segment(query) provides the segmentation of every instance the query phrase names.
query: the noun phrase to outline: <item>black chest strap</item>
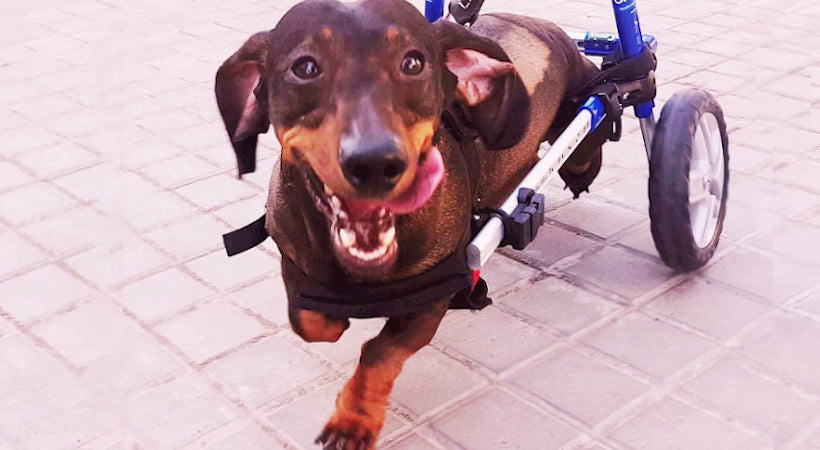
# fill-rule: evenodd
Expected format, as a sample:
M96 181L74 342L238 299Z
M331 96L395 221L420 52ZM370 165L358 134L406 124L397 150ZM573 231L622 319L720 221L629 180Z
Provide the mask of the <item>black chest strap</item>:
M328 285L317 282L306 275L288 258L283 256L283 273L296 287L297 294L295 299L299 308L323 313L329 316L343 318L360 318L391 317L404 315L425 310L433 303L449 296L453 296L449 309L461 309L480 310L493 302L487 296L487 286L483 279L473 277L472 271L467 267L463 254L456 253L422 274L407 279L383 283L351 284L336 284Z
M492 300L487 297L488 289L485 281L467 266L465 254L461 251L455 253L424 273L404 280L382 283L352 284L324 284L312 279L300 269L286 256L282 256L284 274L295 288L297 307L341 318L365 318L398 316L424 310L431 303L453 294L450 309L464 309L479 310L491 304ZM223 236L224 245L230 257L253 248L266 240L269 236L265 228L265 215L250 224Z

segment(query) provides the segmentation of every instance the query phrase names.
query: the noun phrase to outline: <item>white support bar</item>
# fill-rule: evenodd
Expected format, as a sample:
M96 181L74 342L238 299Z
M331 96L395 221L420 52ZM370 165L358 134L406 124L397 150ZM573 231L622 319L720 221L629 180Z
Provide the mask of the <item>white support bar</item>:
M518 191L522 188L538 190L553 176L569 157L591 130L592 115L587 109L582 109L575 118L523 180L514 190L500 209L510 215L518 205ZM467 249L468 266L473 270L479 270L486 262L502 242L504 233L502 221L497 217L492 217L469 245Z

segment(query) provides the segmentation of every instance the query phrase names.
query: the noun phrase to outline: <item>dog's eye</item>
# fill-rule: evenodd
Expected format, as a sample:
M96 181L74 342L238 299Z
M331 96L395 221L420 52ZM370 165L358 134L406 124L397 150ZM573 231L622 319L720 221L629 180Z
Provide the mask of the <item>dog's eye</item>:
M299 78L305 80L309 80L318 77L321 73L319 65L313 58L307 57L298 60L290 70Z
M410 51L404 58L401 64L401 69L405 74L410 75L417 75L421 73L424 67L424 56L420 52L416 51Z

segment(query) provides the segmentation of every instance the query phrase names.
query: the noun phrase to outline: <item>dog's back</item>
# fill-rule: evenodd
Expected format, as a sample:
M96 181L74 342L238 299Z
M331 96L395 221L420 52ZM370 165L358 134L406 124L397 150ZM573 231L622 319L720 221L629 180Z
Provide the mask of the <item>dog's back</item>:
M523 139L511 149L500 152L485 151L483 155L483 167L481 185L481 196L487 206L498 206L525 175L536 160L535 152L548 135L549 129L561 129L566 125L564 116L558 114L566 96L571 95L599 71L594 64L582 56L565 32L553 23L544 20L509 14L489 14L481 16L469 31L493 40L499 44L509 56L522 80L530 97L531 104L528 129Z

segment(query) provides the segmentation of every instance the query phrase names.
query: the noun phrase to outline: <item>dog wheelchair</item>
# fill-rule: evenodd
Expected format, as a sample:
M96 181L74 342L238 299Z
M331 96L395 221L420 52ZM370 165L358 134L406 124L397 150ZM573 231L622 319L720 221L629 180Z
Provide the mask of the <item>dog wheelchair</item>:
M496 213L487 219L467 249L468 266L478 272L499 246L511 245L516 251L525 248L535 237L544 220L545 197L535 192L557 173L583 140L596 130L606 132L607 140L616 141L620 138L623 108L633 107L639 121L649 162L649 212L654 243L663 261L674 270L684 272L697 270L707 263L716 250L725 218L729 176L728 136L722 110L712 95L700 89L686 89L678 92L665 104L657 121L654 115L655 77L657 41L651 36L642 34L635 0L612 0L618 33L569 33L580 51L589 56L603 57L600 75L587 85L576 116L550 147L539 151L539 161ZM460 24L469 25L476 21L484 0L451 0L448 13ZM425 0L425 16L430 23L444 17L444 0ZM597 130L606 125L610 130Z

